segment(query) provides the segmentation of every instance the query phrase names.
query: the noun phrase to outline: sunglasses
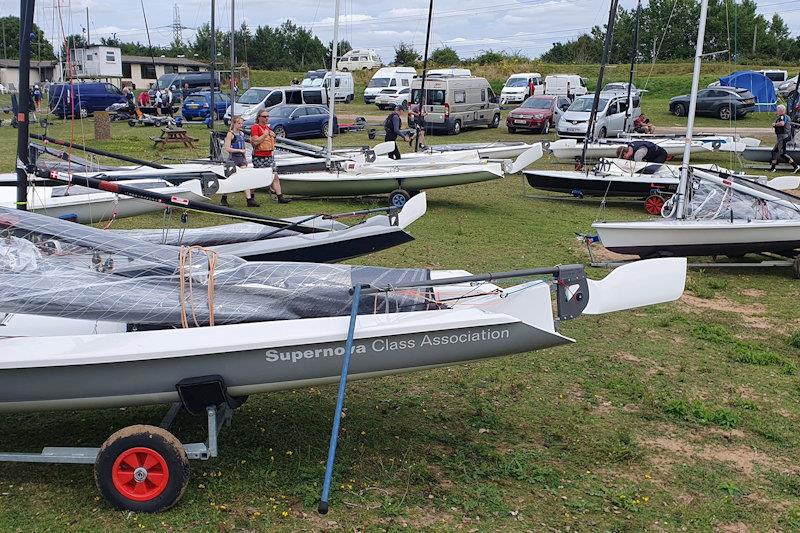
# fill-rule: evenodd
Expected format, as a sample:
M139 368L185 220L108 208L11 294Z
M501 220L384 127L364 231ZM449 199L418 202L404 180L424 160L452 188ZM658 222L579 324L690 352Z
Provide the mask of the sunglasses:
M259 118L267 118L270 116L266 115L260 115Z

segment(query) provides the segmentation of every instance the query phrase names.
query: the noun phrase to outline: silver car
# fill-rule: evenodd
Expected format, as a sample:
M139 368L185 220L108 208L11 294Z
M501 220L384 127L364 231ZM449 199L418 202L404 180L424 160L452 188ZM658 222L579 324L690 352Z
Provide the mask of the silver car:
M609 91L611 92L601 92L593 130L595 138L615 137L622 133L632 132L635 119L641 114L640 97L632 92L630 101L626 103L626 92ZM594 94L587 94L574 100L557 124L557 133L559 137L574 138L585 138L594 98ZM626 113L628 109L628 103L630 103L631 110L626 119Z

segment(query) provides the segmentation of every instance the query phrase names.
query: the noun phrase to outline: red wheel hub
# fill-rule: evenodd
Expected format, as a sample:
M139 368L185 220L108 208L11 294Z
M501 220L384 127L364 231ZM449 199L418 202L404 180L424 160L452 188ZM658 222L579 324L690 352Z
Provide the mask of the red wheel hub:
M654 215L660 215L665 202L664 198L658 195L650 195L645 201L645 209L649 214Z
M166 489L169 479L169 471L165 459L157 451L144 447L136 447L127 450L120 454L115 461L112 468L112 482L121 495L131 500L142 502L151 500L157 497Z

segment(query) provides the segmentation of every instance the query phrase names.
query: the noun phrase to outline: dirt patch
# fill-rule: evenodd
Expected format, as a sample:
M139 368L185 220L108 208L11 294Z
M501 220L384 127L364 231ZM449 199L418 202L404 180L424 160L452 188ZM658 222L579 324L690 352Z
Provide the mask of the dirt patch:
M635 255L626 255L613 252L601 246L592 246L592 255L595 262L613 262L633 260L637 260L640 258Z
M762 290L758 289L745 289L740 293L744 296L750 297L753 298L758 298L762 297L766 295L766 292Z
M735 522L737 523L721 524L716 526L715 531L722 533L748 533L750 530L747 525L742 522Z
M735 302L726 298L721 298L705 299L685 293L679 301L689 308L689 310L695 312L703 312L709 310L727 312L737 314L740 318L747 326L755 329L772 330L779 329L764 316L767 312L767 308L762 304L753 302L745 304Z
M656 437L658 438L642 440L643 444L668 452L673 455L685 457L691 457L721 462L729 464L739 471L749 476L753 475L757 465L775 468L773 462L765 455L743 446L731 446L727 447L694 445L688 442L668 437ZM659 464L671 463L670 459L659 454L655 463Z
M642 361L641 359L629 353L625 352L618 352L612 357L621 361L629 362L634 363L641 363Z

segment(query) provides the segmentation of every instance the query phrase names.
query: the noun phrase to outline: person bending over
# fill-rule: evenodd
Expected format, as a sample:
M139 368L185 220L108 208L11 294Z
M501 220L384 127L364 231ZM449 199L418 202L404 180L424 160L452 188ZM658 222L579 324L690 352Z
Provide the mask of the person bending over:
M624 146L620 146L617 150L616 154L618 158L640 162L663 163L667 160L668 155L665 149L649 141L634 141Z

